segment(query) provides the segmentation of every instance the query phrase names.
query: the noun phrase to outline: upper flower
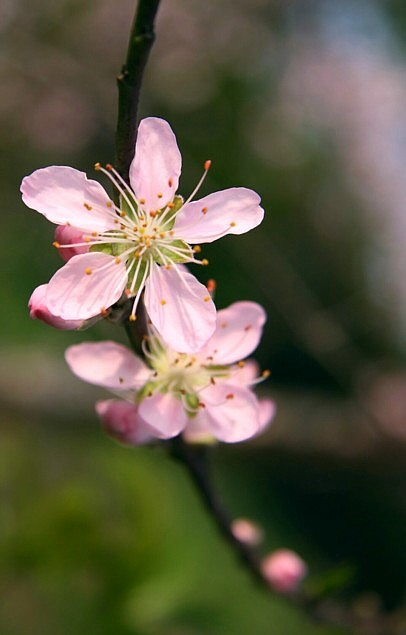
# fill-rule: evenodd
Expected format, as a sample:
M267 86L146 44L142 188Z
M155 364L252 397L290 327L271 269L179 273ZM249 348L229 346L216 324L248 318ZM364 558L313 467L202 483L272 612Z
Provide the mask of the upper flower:
M52 314L66 320L83 320L103 313L125 293L134 298L131 319L135 319L137 305L144 288L146 308L153 324L165 341L175 349L189 353L200 349L215 330L215 308L207 289L178 263L208 264L206 260L197 260L196 255L201 251L197 243L209 243L227 234L242 234L262 222L263 214L258 194L246 188L232 188L211 194L198 201L191 202L211 165L207 160L202 179L187 201L176 195L181 169L181 157L174 134L166 120L148 117L140 122L134 156L129 173L130 187L109 164L105 169L96 163L96 169L106 174L118 190L120 202L118 207L98 182L88 179L85 173L63 166L54 166L38 170L23 179L21 190L24 203L58 225L71 227L81 232L81 238L74 244L70 239L65 246L75 255L51 278L46 291L46 306ZM57 241L54 245L61 251L66 247ZM86 249L86 253L73 252L79 250Z
M148 365L123 346L113 342L85 343L67 348L66 359L72 371L83 380L111 389L125 401L101 401L96 407L107 429L115 436L128 443L138 443L150 437L169 438L182 432L187 440L203 440L215 438L228 442L242 441L259 432L270 420L274 412L274 403L269 399L258 401L250 387L257 382L255 362L242 362L258 345L266 315L262 307L252 302L238 302L217 313L215 333L201 351L193 355L179 353L166 346L153 330L145 341L144 351L148 361Z

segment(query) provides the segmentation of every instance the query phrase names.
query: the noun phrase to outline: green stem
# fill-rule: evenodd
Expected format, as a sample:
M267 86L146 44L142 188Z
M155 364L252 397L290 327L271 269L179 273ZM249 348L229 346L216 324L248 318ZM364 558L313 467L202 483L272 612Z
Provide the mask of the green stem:
M126 60L117 79L118 91L118 115L116 135L116 167L127 182L129 169L134 153L137 130L137 116L140 92L145 67L155 38L154 23L160 0L139 0L131 31Z

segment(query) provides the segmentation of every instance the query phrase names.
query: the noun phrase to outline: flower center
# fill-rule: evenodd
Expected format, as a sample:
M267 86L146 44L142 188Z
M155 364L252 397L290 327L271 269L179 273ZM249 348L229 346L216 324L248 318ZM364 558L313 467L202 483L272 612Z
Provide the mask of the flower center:
M143 351L154 373L152 379L143 388L138 395L139 400L158 391L164 393L170 392L176 397L181 400L189 416L194 416L202 404L199 398L199 392L206 387L215 382L217 378L227 378L231 372L231 368L224 366L212 366L204 364L197 356L181 353L177 353L167 348L155 334L144 339Z

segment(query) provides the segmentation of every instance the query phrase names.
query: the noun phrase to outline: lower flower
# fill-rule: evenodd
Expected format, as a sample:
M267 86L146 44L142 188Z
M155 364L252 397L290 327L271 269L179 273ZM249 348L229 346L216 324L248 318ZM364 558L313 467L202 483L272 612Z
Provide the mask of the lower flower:
M146 442L154 438L167 439L182 433L185 439L191 442L210 442L216 439L227 442L242 441L259 433L272 419L275 409L274 403L269 399L258 400L251 387L268 374L257 377L256 362L242 361L258 346L266 316L264 310L258 304L251 302L238 302L217 313L215 332L203 349L193 355L175 352L164 343L152 326L143 343L146 363L123 346L114 342L84 343L70 347L66 352L66 359L72 371L83 380L109 388L120 399L98 402L96 409L107 432L124 443L135 445Z

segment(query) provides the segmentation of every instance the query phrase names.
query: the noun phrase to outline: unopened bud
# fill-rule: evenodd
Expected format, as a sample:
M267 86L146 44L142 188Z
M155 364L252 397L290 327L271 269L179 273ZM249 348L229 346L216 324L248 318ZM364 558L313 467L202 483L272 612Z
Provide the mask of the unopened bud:
M280 549L268 555L262 562L261 567L262 573L272 588L277 592L283 594L289 594L295 591L307 573L307 564L294 552L287 549Z
M61 245L68 245L86 242L84 239L84 232L71 226L61 225L56 228L55 233L55 241L54 245L57 247L59 255L66 262L76 255L87 253L89 250L89 246L87 245L72 247L64 247Z
M262 543L263 537L263 532L261 528L250 520L243 518L238 518L233 521L231 527L232 532L235 538L241 542L246 544L250 546L257 546Z
M123 444L131 446L135 446L145 444L153 440L150 429L138 415L138 409L136 405L122 400L104 400L96 403L96 411L100 418L103 428L107 434Z
M33 319L38 319L55 328L63 330L73 330L81 328L86 323L82 320L65 320L58 316L56 316L48 309L46 301L47 284L43 284L36 288L29 299L28 306L30 313L30 317Z

